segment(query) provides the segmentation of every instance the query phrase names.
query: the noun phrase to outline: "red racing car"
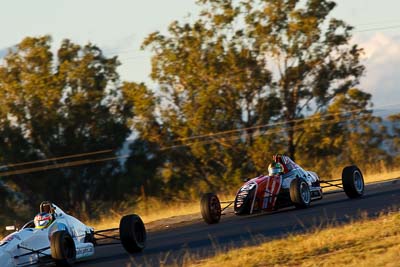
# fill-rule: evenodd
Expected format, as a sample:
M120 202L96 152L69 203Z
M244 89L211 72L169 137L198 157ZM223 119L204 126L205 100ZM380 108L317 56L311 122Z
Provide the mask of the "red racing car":
M323 188L332 187L342 188L349 198L357 198L363 195L364 191L364 180L361 170L355 165L345 167L342 172L342 178L323 182L315 172L305 170L298 165L287 156L278 154L273 156L273 160L268 169L270 173L246 181L237 192L234 200L227 202L221 202L227 205L221 209L221 203L216 195L212 193L207 193L202 196L201 201L201 213L203 218L206 223L211 224L218 223L224 210L233 204L235 215L242 215L250 214L261 211L272 211L295 205L298 208L307 208L311 202L322 199L323 195Z

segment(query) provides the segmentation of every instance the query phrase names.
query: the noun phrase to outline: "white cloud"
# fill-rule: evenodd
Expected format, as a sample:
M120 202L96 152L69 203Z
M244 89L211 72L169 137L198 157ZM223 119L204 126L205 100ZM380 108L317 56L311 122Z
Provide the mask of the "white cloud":
M395 36L386 35L382 33L378 33L368 36L367 38L358 36L353 40L366 50L363 58L363 62L366 67L366 74L361 80L361 85L360 87L373 95L372 100L376 107L385 107L389 105L395 105L400 106L400 38Z

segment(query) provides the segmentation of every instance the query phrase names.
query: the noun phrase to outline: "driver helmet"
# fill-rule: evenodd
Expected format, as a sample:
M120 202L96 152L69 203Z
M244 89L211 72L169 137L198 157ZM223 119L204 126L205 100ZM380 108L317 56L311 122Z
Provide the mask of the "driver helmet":
M284 172L284 169L282 164L278 162L273 162L269 164L268 168L268 172L270 176L276 175L280 174Z
M51 214L44 212L42 212L35 216L34 220L35 228L38 229L42 229L47 227L53 222L53 218Z

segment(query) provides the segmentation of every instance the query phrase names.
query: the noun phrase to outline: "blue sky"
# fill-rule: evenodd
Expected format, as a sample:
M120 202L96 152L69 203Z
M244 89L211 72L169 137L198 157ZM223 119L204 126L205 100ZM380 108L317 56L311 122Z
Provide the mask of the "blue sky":
M154 31L165 31L171 21L189 19L188 14L195 15L198 10L194 0L74 0L0 0L0 57L4 55L7 48L21 41L25 36L35 36L49 34L53 37L54 45L57 47L62 39L67 38L82 45L89 41L99 46L107 55L118 55L122 64L119 70L123 80L149 82L150 66L150 53L140 51L140 45L145 36ZM398 15L400 8L400 0L337 0L338 5L333 15L355 26L354 41L366 49L366 54L363 59L367 69L367 73L362 79L360 87L369 92L373 93L375 106L382 107L389 105L395 105L400 106L400 93L399 89L400 79L400 19Z

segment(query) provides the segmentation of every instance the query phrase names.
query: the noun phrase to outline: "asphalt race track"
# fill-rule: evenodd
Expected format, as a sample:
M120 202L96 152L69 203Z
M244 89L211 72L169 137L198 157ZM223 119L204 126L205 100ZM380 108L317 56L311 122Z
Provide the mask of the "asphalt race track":
M94 258L75 265L80 267L87 266L159 266L165 264L173 264L180 265L187 252L200 258L211 256L214 250L224 250L234 247L240 247L274 238L285 236L289 233L303 232L313 226L324 226L333 222L344 223L358 219L366 213L372 218L382 212L390 210L400 211L400 180L368 185L365 190L365 194L361 199L351 200L342 192L325 196L323 200L312 203L310 208L301 210L289 208L272 213L263 213L250 216L236 216L231 213L222 217L220 223L215 225L208 225L199 220L176 227L157 231L149 231L147 246L143 253L132 256L128 255L120 245L115 245L107 247L98 247Z

